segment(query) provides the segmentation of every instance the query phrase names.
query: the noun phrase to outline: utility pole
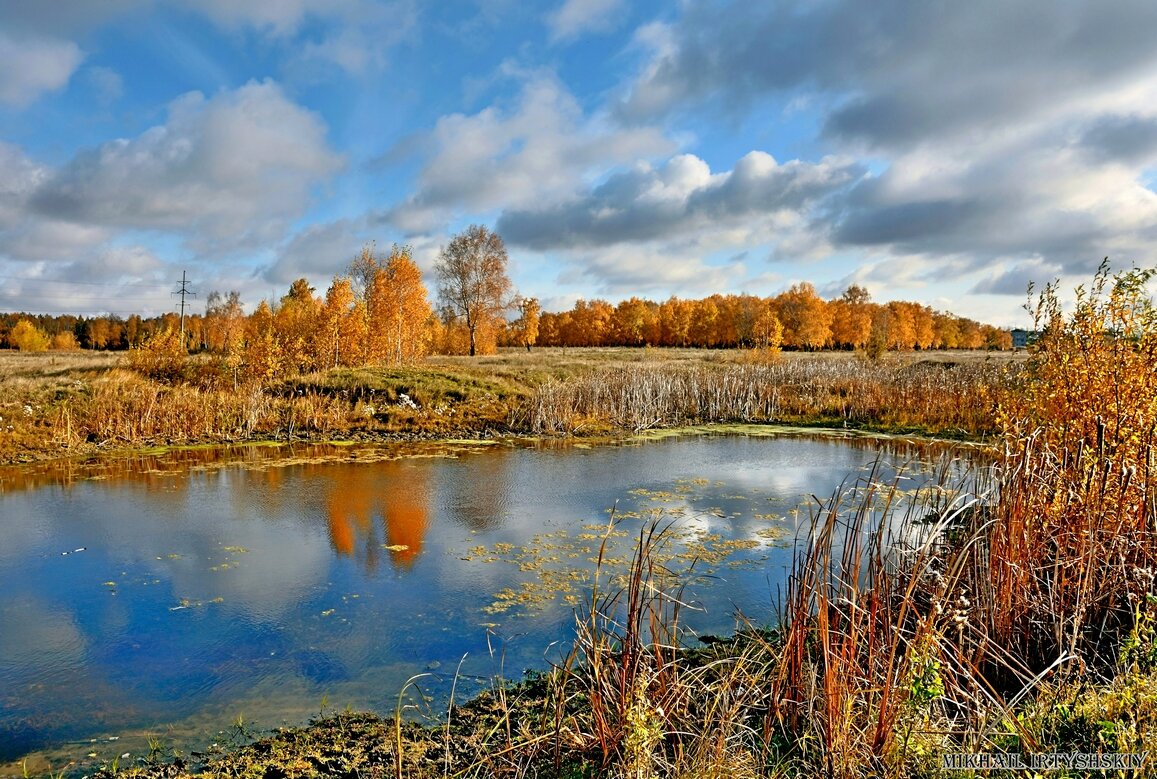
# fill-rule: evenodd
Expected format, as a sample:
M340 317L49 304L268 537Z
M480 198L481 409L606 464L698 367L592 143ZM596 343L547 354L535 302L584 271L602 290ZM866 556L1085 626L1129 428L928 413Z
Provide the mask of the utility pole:
M179 289L171 293L171 295L179 295L181 299L180 304L180 343L183 350L185 347L184 328L185 306L185 297L188 296L196 297L196 293L187 289L188 281L186 277L186 273L183 269Z

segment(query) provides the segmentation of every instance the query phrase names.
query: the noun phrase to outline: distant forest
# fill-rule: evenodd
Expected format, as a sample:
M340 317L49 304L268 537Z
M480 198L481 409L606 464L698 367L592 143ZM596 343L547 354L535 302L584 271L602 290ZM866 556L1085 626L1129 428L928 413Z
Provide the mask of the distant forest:
M871 352L935 349L1011 349L1010 332L912 302L874 303L865 289L853 284L838 298L824 300L810 283L799 283L775 297L717 294L695 300L672 297L660 302L635 297L613 304L604 300L580 300L568 311L543 313L535 297L494 295L491 304L476 307L457 305L448 292L446 265L439 265L439 308L432 305L422 274L406 248L395 247L388 256L377 256L369 246L320 297L304 278L296 281L278 302L262 301L247 315L238 292L211 292L202 311L184 316L183 326L176 312L153 317L88 316L0 313L0 347L32 351L52 349L135 350L165 341L165 349L225 356L255 376L287 370L305 371L344 366L412 363L429 354L493 353L499 346L595 347L599 346L864 350ZM500 277L499 291L507 290L504 252L495 273ZM479 227L481 238L495 239Z
M1009 331L912 302L873 303L862 289L853 285L840 297L826 301L808 284L800 284L778 296L714 295L696 300L673 297L661 302L634 297L615 304L600 299L580 300L568 311L539 313L534 346L663 346L725 348L755 346L775 319L781 328L780 346L789 349L864 349L875 340L887 350L940 349L1008 349L1012 347ZM0 312L0 348L21 348L12 335L21 319L32 324L46 339L30 348L113 350L136 349L157 333L179 329L179 316L173 312L154 317L105 315L92 317ZM204 311L185 315L186 347L193 352L224 351L229 340L253 329L255 312L246 316L238 293L209 293ZM524 345L523 313L515 304L510 317L484 324L480 351L485 354L498 345ZM429 352L452 354L466 353L465 342L445 312L431 311L427 329L441 337L429 340ZM285 298L266 309L275 316L284 304ZM323 309L325 300L317 299L316 306Z

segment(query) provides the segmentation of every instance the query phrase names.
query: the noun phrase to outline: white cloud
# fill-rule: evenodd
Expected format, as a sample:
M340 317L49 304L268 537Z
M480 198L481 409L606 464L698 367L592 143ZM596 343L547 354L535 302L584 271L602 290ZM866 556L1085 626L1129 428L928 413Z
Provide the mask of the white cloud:
M1074 3L1060 7L1042 0L1011 4L988 0L933 9L918 0L891 0L867 4L844 0L827 3L790 2L757 6L692 1L674 22L640 29L635 41L646 53L645 64L617 103L616 114L628 121L693 118L723 109L739 117L784 106L785 119L804 111L821 129L813 144L871 162L879 174L833 190L822 209L795 212L806 221L774 249L776 259L790 259L794 252L825 252L870 263L875 276L913 284L945 284L955 274L985 293L1012 293L1031 272L1086 275L1106 253L1132 260L1157 251L1157 200L1148 178L1157 161L1157 54L1150 41L1157 26L1157 6L1140 0L1112 4Z
M1135 258L1157 249L1157 195L1143 184L1142 170L1157 161L1157 147L1146 141L1143 120L1132 121L1125 132L1116 124L1111 132L1097 134L1095 154L1088 151L1088 133L1072 133L1066 128L1088 124L1095 115L1078 105L1052 125L1026 124L962 151L949 144L930 146L925 153L915 151L895 155L887 172L852 189L839 205L839 217L826 224L816 224L838 247L876 247L895 255L917 258L928 279L943 275L947 263L955 263L959 271L978 271L1018 261L1022 268L1055 268L1079 275L1090 272L1105 254ZM985 284L985 291L1012 291L1010 284ZM1103 160L1115 148L1121 155L1117 162Z
M18 147L0 141L0 229L9 230L18 226L25 217L25 209L27 200L48 175L48 171L28 158Z
M125 246L109 246L99 253L95 262L88 270L94 274L92 280L105 281L111 278L135 278L149 277L164 270L166 266L151 249L138 245L127 245Z
M971 293L1009 295L1025 295L1030 283L1038 290L1061 274L1062 268L1058 265L1046 263L1039 258L1034 258L1025 262L1009 265L1002 265L994 267L989 275L971 289Z
M107 228L54 219L32 218L24 221L18 226L5 231L0 237L0 255L23 262L38 262L43 261L57 263L72 261L87 255L113 237L113 231Z
M288 100L276 83L256 82L207 98L199 93L189 93L171 103L167 122L131 139L120 139L80 153L48 178L30 198L31 209L38 216L96 226L170 231L203 248L232 248L268 244L280 239L291 220L300 215L309 203L312 189L340 168L342 160L327 147L325 123L318 116Z
M827 158L815 163L792 161L780 164L766 152L754 151L743 156L731 170L713 172L705 161L692 154L675 155L659 167L643 161L610 176L573 198L539 208L506 210L496 226L515 252L531 252L543 262L562 262L556 282L570 288L597 288L598 294L618 298L642 294L663 297L671 293L698 298L722 290L748 290L766 294L772 292L780 277L765 272L765 258L792 246L794 261L811 251L815 238L808 217L862 178L864 169L848 158Z
M84 75L88 83L93 90L99 103L106 106L119 100L124 95L124 85L122 77L115 71L106 67L97 66L86 68Z
M230 29L252 28L276 36L289 35L297 31L310 12L324 13L328 7L338 6L342 3L328 3L323 0L247 0L241 3L234 0L180 0L183 4L204 14L220 26Z
M849 0L820 3L790 0L780 3L756 5L689 2L676 22L648 35L654 52L622 104L625 114L635 116L699 107L706 103L753 105L771 96L794 98L809 94L823 97L830 109L826 129L830 134L889 147L909 147L923 139L1007 127L1010 119L1027 120L1071 99L1089 100L1153 68L1157 55L1150 42L1157 23L1157 7L1145 0L1126 0L1110 5L1085 2L1058 6L1048 0L1026 0L1016 3L988 0L932 8L919 0L887 0L867 4Z
M498 229L511 244L542 250L658 241L667 243L691 239L705 246L725 247L779 240L788 227L824 199L848 187L862 175L862 170L849 159L827 158L815 164L793 161L781 165L766 152L754 151L741 158L732 170L714 174L703 160L688 154L675 156L658 170L644 161L612 176L580 197L553 206L506 210L498 221Z
M524 86L514 108L507 111L493 105L473 115L454 114L440 118L429 137L435 152L419 174L416 194L386 213L384 219L403 230L417 234L438 229L456 214L464 211L483 212L504 208L523 208L560 201L571 195L577 184L603 174L616 166L671 152L675 144L654 128L617 128L601 116L587 117L571 94L551 77L533 76Z
M0 289L0 309L68 311L91 314L109 310L155 314L171 309L168 287L180 276L161 258L179 244L200 282L228 289L241 288L251 302L268 292L266 281L252 278L252 267L226 269L205 263L205 256L257 257L284 242L294 220L306 212L316 189L341 167L342 160L327 145L325 124L319 117L290 101L275 83L254 83L207 98L199 93L189 93L170 104L167 121L135 137L116 140L79 153L56 169L37 163L15 146L0 143L0 269L22 265Z
M569 40L588 32L601 32L613 29L621 16L622 0L566 0L563 4L547 18L552 40Z
M723 290L737 289L744 286L748 277L748 270L742 263L710 264L704 261L703 247L694 241L611 246L592 252L579 249L559 252L555 256L563 261L557 280L559 284L596 289L599 295L614 300L635 296L665 297L671 294L699 298Z
M287 285L299 278L306 277L316 282L321 290L331 277L338 274L343 274L367 241L364 220L341 219L330 223L312 225L298 233L277 250L277 260L262 272L262 278L273 283Z
M59 89L65 86L83 59L83 53L74 42L52 38L13 37L0 31L0 102L23 108L45 93Z
M79 224L64 220L38 217L30 212L29 201L51 177L52 171L28 158L19 148L0 142L0 257L30 263L44 261L63 262L73 260L105 242L111 235L111 231L101 226Z

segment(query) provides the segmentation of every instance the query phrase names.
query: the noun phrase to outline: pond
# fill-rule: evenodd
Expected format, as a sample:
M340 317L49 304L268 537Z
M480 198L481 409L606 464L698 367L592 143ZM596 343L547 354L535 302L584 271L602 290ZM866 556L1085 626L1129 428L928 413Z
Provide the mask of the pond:
M443 705L456 676L458 696L476 692L498 674L512 679L560 658L573 634L575 606L589 596L596 557L613 515L603 579L624 565L641 524L654 517L668 523L671 567L695 565L686 595L697 607L683 616L691 630L732 633L740 615L758 625L774 623L776 598L791 560L793 538L815 503L878 460L920 475L922 448L871 440L828 437L698 435L616 446L412 445L392 448L307 446L198 451L0 473L0 765L39 751L57 761L142 753L151 737L187 752L219 739L239 719L257 730L302 723L328 707L393 711L406 679L424 673L418 688L432 706Z

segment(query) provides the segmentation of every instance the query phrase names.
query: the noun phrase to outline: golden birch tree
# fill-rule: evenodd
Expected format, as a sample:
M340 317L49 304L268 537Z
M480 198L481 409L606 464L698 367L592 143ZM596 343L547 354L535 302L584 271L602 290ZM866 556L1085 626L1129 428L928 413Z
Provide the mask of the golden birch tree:
M321 306L305 278L294 281L286 295L281 299L279 307L274 317L274 328L286 366L295 371L309 371L319 368L319 350L315 342L318 331L318 320Z
M34 352L44 351L48 349L50 340L46 332L39 328L30 319L21 319L14 326L8 336L9 343L19 351Z
M244 361L246 375L251 379L263 383L268 383L282 371L284 362L279 342L274 329L274 315L268 303L263 300L247 321Z
M871 334L872 322L872 306L868 291L861 286L853 284L848 287L840 298L830 301L828 306L832 315L831 328L831 341L835 346L861 349L866 345Z
M504 243L498 234L481 225L472 225L463 232L455 236L441 251L436 266L438 295L445 309L462 322L468 335L469 353L472 357L478 352L479 335L490 332L492 338L497 332L496 322L508 307L507 297L511 284L506 271L508 259Z
M319 331L321 336L319 345L323 350L322 363L332 368L342 365L355 365L360 351L360 344L353 340L352 318L355 300L351 280L347 277L335 276L326 293L320 316Z
M409 247L395 247L386 263L377 269L372 278L370 298L374 301L371 328L381 331L385 361L394 364L414 363L428 355L431 339L428 323L432 311L420 270L412 258Z
M784 329L784 343L799 348L812 350L821 348L827 344L831 337L831 314L826 303L816 292L814 286L805 281L794 285L776 299L779 312L779 317Z

